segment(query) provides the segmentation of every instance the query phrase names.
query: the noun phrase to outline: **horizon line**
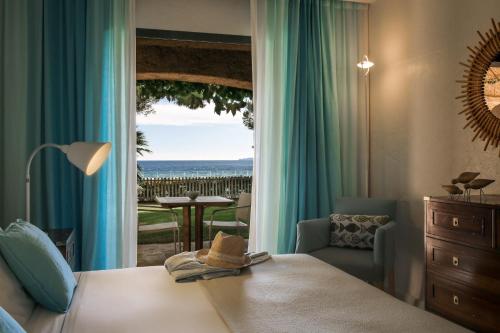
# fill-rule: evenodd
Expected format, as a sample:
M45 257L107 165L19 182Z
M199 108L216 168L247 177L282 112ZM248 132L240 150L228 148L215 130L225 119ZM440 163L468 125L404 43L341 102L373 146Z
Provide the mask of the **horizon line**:
M252 160L255 158L251 157L247 157L249 158L230 159L154 159L156 160L151 159L151 160L138 159L136 160L140 162L155 161L233 161L248 160Z

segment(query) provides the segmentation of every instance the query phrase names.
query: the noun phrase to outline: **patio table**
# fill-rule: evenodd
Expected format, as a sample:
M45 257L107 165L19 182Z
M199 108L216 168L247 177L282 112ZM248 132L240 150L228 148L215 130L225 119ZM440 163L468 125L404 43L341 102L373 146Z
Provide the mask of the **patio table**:
M204 208L210 206L223 207L228 206L234 203L234 200L219 196L200 196L193 200L187 197L157 197L156 200L162 207L169 208L183 207L183 251L191 251L191 207L195 206L195 250L203 249L203 218Z

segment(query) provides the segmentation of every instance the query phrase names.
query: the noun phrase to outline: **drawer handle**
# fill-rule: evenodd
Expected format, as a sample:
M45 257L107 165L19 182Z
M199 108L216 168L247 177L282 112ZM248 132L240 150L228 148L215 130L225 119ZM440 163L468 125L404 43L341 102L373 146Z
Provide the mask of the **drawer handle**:
M453 302L455 305L459 305L459 297L455 295L453 297Z
M458 227L459 225L459 221L458 217L453 217L452 222L454 227Z
M459 264L459 258L454 256L453 255L452 262L454 266L458 266Z

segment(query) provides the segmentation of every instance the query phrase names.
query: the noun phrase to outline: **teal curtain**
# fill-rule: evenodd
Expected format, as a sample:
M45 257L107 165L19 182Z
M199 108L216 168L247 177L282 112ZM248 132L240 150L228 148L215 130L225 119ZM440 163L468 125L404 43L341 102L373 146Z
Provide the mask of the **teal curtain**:
M90 141L108 141L114 143L110 158L96 177L85 177L84 182L83 218L85 222L83 230L83 268L100 269L135 265L137 244L136 235L136 201L135 122L135 82L132 78L135 73L135 66L133 54L135 23L130 19L134 16L133 0L91 1L87 0L86 63L85 140Z
M47 150L37 156L32 167L32 222L42 228L73 228L77 236L77 267L85 270L111 268L129 265L123 255L123 245L120 241L130 224L126 221L130 207L124 205L130 200L125 184L131 172L128 164L131 152L130 112L131 99L130 92L133 51L131 45L133 30L133 1L65 0L5 0L0 3L1 60L0 65L0 151L2 158L0 162L0 225L5 227L16 218L24 216L24 171L26 160L33 149L43 143L68 144L75 141L110 141L113 145L111 157L97 175L84 178L83 174L68 162L62 152Z
M363 167L362 153L363 129L363 105L364 91L360 89L362 78L356 69L356 63L366 51L366 42L367 6L363 5L331 0L317 0L263 1L255 0L252 4L254 51L254 75L256 94L256 165L254 186L257 193L254 201L255 211L251 243L252 248L279 253L290 253L295 251L296 225L300 220L328 216L334 208L335 197L346 195L355 196L364 194L362 181Z

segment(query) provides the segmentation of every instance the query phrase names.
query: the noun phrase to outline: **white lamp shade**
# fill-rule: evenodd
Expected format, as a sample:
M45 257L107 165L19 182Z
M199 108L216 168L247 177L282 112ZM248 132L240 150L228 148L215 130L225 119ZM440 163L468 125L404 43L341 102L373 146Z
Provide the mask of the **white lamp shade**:
M98 171L107 159L111 150L112 145L108 142L104 143L100 142L75 142L70 145L65 147L65 152L69 161L81 170L85 175L89 176Z

